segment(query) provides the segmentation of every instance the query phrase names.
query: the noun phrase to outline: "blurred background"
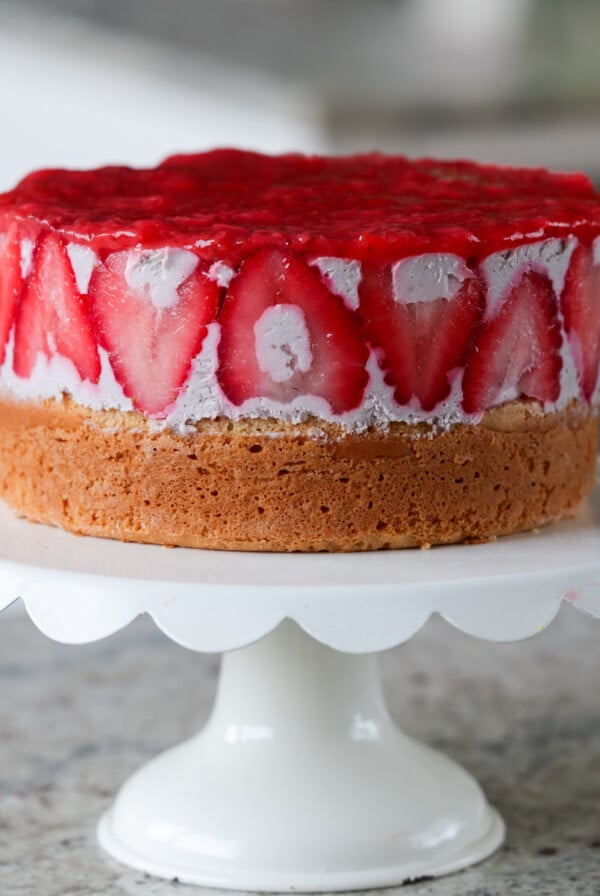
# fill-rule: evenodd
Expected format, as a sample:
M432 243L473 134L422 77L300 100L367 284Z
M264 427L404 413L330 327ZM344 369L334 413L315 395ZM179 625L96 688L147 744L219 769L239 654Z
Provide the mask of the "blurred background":
M339 153L375 148L412 155L465 156L481 160L585 170L600 176L600 0L167 0L0 0L0 191L8 188L33 167L88 166L114 162L151 165L170 152L234 145L275 152L292 149Z

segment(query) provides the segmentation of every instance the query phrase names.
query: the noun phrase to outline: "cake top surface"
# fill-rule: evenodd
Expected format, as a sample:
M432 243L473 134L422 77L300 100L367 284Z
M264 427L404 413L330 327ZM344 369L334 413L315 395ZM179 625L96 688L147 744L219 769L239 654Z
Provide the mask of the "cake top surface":
M555 174L542 169L505 168L462 161L412 160L373 153L346 157L322 157L297 155L268 156L236 150L217 150L201 154L173 156L151 170L111 166L92 171L43 170L30 174L15 189L0 196L0 227L10 218L47 225L81 241L90 242L99 253L135 245L188 247L210 260L226 257L234 261L238 252L247 253L249 244L286 246L322 255L395 256L439 249L477 256L541 238L575 233L586 242L600 231L600 197L585 174Z

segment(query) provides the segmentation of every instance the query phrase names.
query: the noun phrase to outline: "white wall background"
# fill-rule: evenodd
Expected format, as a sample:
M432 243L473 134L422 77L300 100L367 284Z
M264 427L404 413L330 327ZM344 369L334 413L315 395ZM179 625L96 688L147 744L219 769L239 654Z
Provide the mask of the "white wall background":
M43 167L87 167L110 163L153 165L167 154L231 145L271 152L290 150L323 151L324 139L316 104L299 88L202 56L97 29L13 6L0 11L0 192L10 188L29 171Z

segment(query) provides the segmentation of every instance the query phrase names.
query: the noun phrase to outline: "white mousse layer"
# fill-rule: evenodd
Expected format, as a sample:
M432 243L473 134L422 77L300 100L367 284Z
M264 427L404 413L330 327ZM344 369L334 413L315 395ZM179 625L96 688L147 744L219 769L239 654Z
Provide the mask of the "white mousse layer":
M90 280L94 269L98 263L98 259L95 253L90 247L74 243L70 243L67 247L67 251L75 276L78 290L82 294L87 294Z
M359 296L358 289L361 278L361 267L359 261L332 257L319 257L313 263L319 270L325 283L333 294L338 295L351 310L356 310L359 306Z
M254 325L255 351L260 370L276 383L286 382L292 378L297 370L303 373L309 372L313 362L310 335L304 313L298 306L291 304L276 304L267 308Z
M179 301L178 289L193 272L198 264L198 257L193 253L183 249L164 248L157 250L132 250L126 253L125 278L129 287L135 292L148 295L154 306L159 310L175 307Z
M301 394L288 404L261 397L249 399L240 406L233 405L223 393L217 379L220 323L212 322L199 355L193 361L190 377L164 419L154 421L155 426L185 431L197 421L224 416L235 420L246 417L273 418L295 423L313 416L356 430L397 421L412 423L428 419L443 427L477 419L464 413L461 403L462 368L450 372L451 395L431 412L424 412L416 399L401 407L393 397L394 388L384 382L376 350L371 351L367 366L369 381L359 408L336 416L324 398ZM112 371L108 355L101 349L102 372L98 385L81 381L72 362L57 355L49 359L40 351L33 373L25 380L13 372L13 338L12 334L0 375L0 387L21 399L59 398L67 392L76 402L94 409L132 410L132 402L126 398ZM257 321L250 339L253 343L259 369L276 383L286 382L296 370L307 373L313 360L308 327L302 308L292 304L280 304L269 307ZM562 292L569 261L576 242L574 238L539 241L489 256L481 265L488 292L485 319L494 318L519 277L529 269L548 275L558 298ZM455 297L464 281L473 275L461 257L448 253L429 253L400 260L391 268L395 299L407 303ZM177 288L195 270L198 260L191 251L167 248L153 251L133 250L127 254L126 276L132 289L144 291L158 308L170 308L177 300ZM324 257L313 260L328 288L354 310L358 307L361 270L358 260ZM576 371L568 340L563 331L561 389L558 401L547 409L558 409L579 395ZM89 247L71 244L68 249L79 290L85 295L97 258ZM227 287L236 274L225 259L212 265L207 275L222 287ZM30 271L33 246L23 240L20 257L24 274ZM600 237L594 247L596 263L600 265Z
M392 266L392 280L395 300L404 304L412 304L435 301L441 298L454 299L465 281L474 276L461 257L447 253L432 253L403 259Z

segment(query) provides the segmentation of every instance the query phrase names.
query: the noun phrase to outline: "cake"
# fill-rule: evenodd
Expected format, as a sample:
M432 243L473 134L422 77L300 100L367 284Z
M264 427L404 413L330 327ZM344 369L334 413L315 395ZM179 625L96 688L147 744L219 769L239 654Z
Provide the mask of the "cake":
M93 171L46 170L33 173L0 199L0 495L18 515L82 534L158 544L236 550L345 551L481 541L543 525L569 515L594 485L600 393L600 199L586 176L369 154L350 157L263 156L233 149L170 158L151 171L112 166Z

